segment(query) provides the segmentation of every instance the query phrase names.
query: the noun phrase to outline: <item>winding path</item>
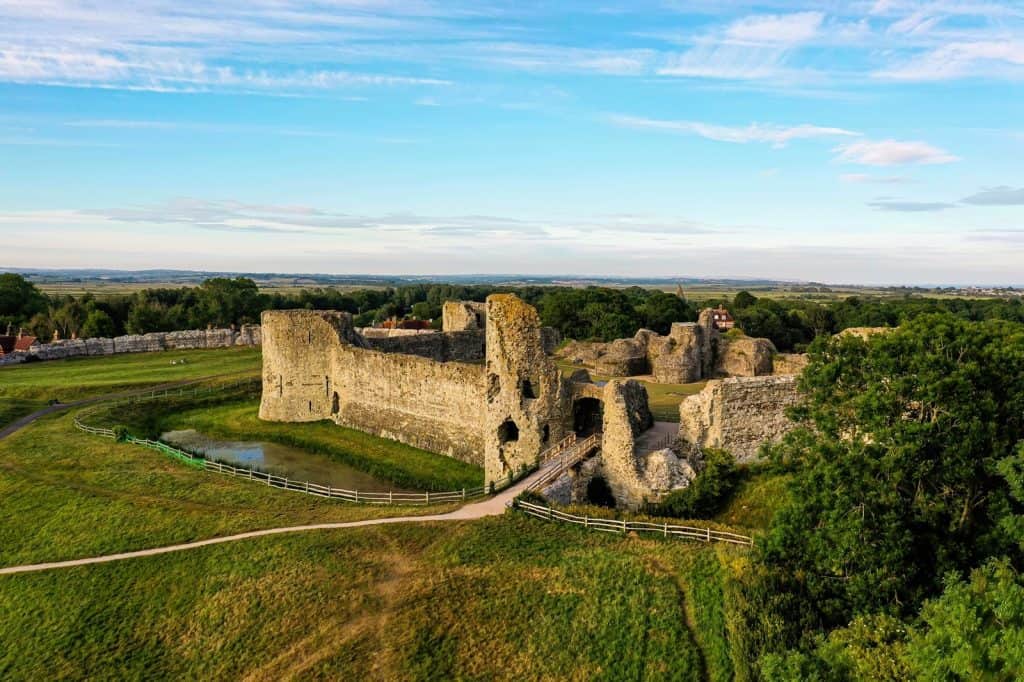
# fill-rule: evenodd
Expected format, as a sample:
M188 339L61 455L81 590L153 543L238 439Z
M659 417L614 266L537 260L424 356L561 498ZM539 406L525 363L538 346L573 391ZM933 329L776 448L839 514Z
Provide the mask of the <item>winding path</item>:
M25 565L0 568L0 575L33 572L111 562L134 558L158 555L271 535L399 523L470 520L503 514L511 501L531 483L533 479L545 473L546 469L542 468L497 495L479 502L468 504L452 512L430 515L389 517L356 521L281 527L273 528L142 550L72 560Z

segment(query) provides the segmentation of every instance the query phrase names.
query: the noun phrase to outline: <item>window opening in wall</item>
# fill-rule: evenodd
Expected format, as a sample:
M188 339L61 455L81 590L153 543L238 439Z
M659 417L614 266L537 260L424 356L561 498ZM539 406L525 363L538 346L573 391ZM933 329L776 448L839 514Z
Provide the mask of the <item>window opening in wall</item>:
M504 443L517 441L519 437L519 430L516 424L511 419L507 419L498 427L498 433L499 443L504 444Z
M523 379L521 388L522 392L522 397L525 399L536 399L537 395L533 384L530 379Z
M313 406L312 401L308 401L308 408L310 413L314 412L313 411Z
M545 424L542 430L542 444L548 444L550 437L550 429L549 425Z
M334 391L332 399L332 404L331 413L334 415L338 415L340 408L340 402L338 393Z
M600 429L602 422L602 406L601 401L595 398L585 397L575 401L573 405L573 428L575 433L579 436L586 436L591 434Z

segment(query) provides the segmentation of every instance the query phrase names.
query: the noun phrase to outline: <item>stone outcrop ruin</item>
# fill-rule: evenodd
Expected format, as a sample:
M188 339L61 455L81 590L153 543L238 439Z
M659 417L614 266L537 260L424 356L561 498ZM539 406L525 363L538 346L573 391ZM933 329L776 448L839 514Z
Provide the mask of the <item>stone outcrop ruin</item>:
M667 337L645 329L639 330L633 338L616 340L609 343L571 342L558 354L576 364L590 367L599 374L616 377L650 375L659 383L684 384L725 376L761 376L773 373L773 360L776 350L770 340L747 337L735 330L723 334L715 326L712 309L702 310L697 323L673 323Z
M727 450L741 463L756 460L761 444L780 439L793 425L786 415L786 409L796 404L799 400L796 376L767 376L763 377L739 377L710 381L700 393L685 398L680 405L679 437L683 444L698 448L717 448Z

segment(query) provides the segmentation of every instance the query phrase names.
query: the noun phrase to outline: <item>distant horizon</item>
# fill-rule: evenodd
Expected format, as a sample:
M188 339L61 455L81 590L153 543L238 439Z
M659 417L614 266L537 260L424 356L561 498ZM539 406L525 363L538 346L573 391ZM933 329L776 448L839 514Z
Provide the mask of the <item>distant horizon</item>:
M102 274L138 275L152 273L165 273L169 275L189 275L210 276L215 275L329 278L423 280L439 283L455 280L465 280L467 284L477 283L484 284L491 280L565 280L571 282L610 282L708 285L723 284L814 286L861 288L923 288L928 289L951 288L959 289L974 288L1024 289L1024 283L978 283L902 282L833 282L804 279L785 279L753 276L731 275L699 276L687 274L635 276L582 273L467 272L463 273L355 272L317 272L203 269L151 268L130 269L98 267L46 267L0 266L0 273L12 272L24 275L51 273L94 273L98 280Z
M662 0L471 0L306 3L302 0L236 3L50 0L0 4L0 144L6 172L0 186L0 227L6 235L2 258L13 266L89 267L314 272L584 272L626 277L740 273L749 278L873 283L940 282L946 285L1020 281L1024 248L1024 6L1014 0L963 3L929 0L675 2Z

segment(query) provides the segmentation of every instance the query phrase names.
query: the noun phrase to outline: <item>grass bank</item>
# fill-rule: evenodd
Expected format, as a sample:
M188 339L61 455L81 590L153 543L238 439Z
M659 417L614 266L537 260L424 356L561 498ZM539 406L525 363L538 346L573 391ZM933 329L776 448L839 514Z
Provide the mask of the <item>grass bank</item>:
M0 368L0 398L16 398L43 401L57 399L66 402L117 391L209 376L246 373L257 374L261 367L261 357L259 348L238 347L221 349L153 352L35 362Z
M271 527L443 511L452 507L375 507L355 505L264 487L246 480L222 476L188 467L150 450L80 433L71 425L71 415L50 416L0 442L0 493L4 517L0 527L0 566L70 559L146 548Z
M265 679L306 678L390 680L480 679L637 680L727 680L733 675L719 575L721 557L728 559L731 550L594 533L511 515L470 523L377 527L248 541L241 545L208 547L185 553L61 571L0 578L0 677L7 679L73 678L220 679Z
M238 392L211 395L197 398L187 397L146 401L97 410L89 423L110 427L120 424L128 426L132 433L141 437L157 438L164 430L193 429L214 437L228 440L276 442L335 460L402 487L430 491L447 491L478 487L483 484L483 472L481 467L407 445L336 425L332 422L296 423L265 422L258 418L259 401L249 388L250 397L241 397Z
M35 400L20 398L0 397L0 429L25 416L45 407L46 403L40 400Z

